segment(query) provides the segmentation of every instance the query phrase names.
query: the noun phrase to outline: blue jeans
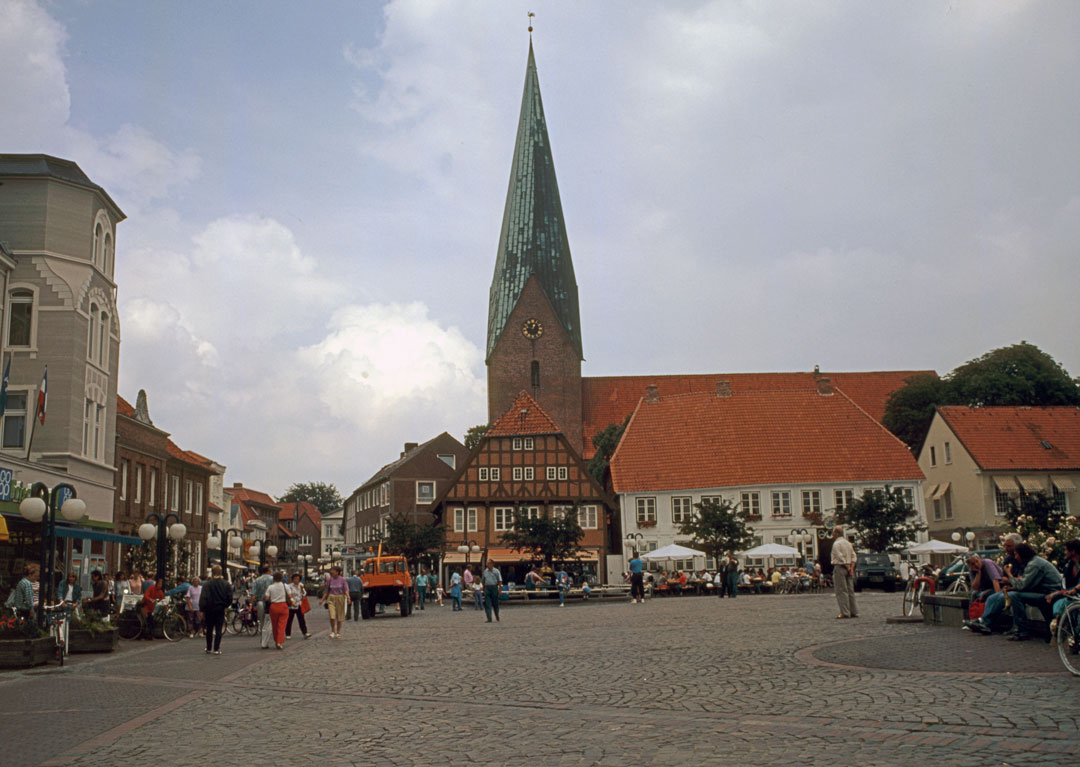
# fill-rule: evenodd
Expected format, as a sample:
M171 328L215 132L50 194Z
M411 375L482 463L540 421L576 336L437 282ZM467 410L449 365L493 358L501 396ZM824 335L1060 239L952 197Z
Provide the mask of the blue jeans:
M1014 592L1010 593L1010 603L1013 620L1013 625L1019 635L1025 635L1030 634L1031 626L1026 614L1026 605L1033 605L1037 607L1047 622L1049 622L1050 605L1046 601L1046 593L1024 592Z
M416 589L417 594L418 598L418 605L420 610L424 610L425 601L426 593L426 587L421 587Z
M1004 609L1005 603L1005 596L1004 592L995 592L989 595L985 601L984 611L982 617L978 620L988 628L992 628L994 618Z
M563 587L559 587L559 595L560 605L565 605L565 599L566 589Z
M484 607L487 619L490 622L492 618L492 610L497 621L499 617L499 599L500 597L498 585L485 585L483 589L484 595Z

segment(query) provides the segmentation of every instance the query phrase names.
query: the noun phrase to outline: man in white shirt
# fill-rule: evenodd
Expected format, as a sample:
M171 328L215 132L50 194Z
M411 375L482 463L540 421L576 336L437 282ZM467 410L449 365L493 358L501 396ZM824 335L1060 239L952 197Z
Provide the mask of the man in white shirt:
M833 545L831 551L831 560L833 567L833 574L834 592L836 596L840 611L837 619L857 618L857 610L854 594L854 574L857 557L853 546L844 536L842 526L836 526L833 530Z

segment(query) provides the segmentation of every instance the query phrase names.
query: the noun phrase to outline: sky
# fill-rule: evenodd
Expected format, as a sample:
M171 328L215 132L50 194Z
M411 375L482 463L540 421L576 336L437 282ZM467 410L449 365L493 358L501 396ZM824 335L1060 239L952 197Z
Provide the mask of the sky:
M481 0L298 3L279 0L161 2L0 0L0 152L49 153L76 161L128 214L116 232L116 273L121 330L119 393L131 402L145 388L153 420L180 444L229 466L225 478L278 495L294 482L331 481L346 496L410 443L486 421L485 344L487 307L528 54L527 11L536 12L533 46L579 290L586 376L812 370L951 369L990 350L1027 340L1080 376L1078 281L1080 269L1080 2L1048 2L716 2Z

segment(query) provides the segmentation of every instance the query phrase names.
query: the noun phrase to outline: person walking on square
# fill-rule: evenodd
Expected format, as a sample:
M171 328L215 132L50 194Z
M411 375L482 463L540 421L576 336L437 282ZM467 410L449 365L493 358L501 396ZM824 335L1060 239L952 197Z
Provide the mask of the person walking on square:
M635 550L629 564L631 588L631 603L644 603L644 562L640 558L637 551Z
M252 590L252 604L255 609L259 624L261 636L261 645L263 649L268 649L272 638L272 632L266 619L266 610L265 595L266 589L273 583L273 578L270 574L270 568L267 564L260 567L260 576L255 580Z
M272 626L273 639L277 650L284 649L286 623L289 615L291 599L289 592L284 583L281 572L274 572L272 584L267 588L265 596L268 608L269 620Z
M489 561L483 569L481 579L483 584L486 621L491 623L493 611L495 621L499 621L499 602L502 579L501 571Z
M739 563L733 552L729 552L724 563L724 589L728 598L733 598L737 597L739 573Z
M194 637L199 633L201 626L201 621L202 615L200 611L199 604L201 598L202 584L198 577L193 577L191 585L185 593L184 598L187 614L189 633L189 637Z
M456 571L452 573L450 581L450 594L452 599L453 611L461 611L462 578L460 574Z
M833 545L831 551L831 560L833 567L834 592L836 596L840 612L836 619L856 618L858 614L854 593L854 573L857 557L854 548L844 535L842 526L837 525L833 530Z
M306 590L302 582L301 573L295 572L286 586L290 596L290 607L288 619L285 630L285 636L286 640L290 639L293 621L297 621L301 632L305 639L311 637L306 624L305 613L309 607L306 602Z
M211 578L203 585L198 602L198 607L203 613L206 629L206 654L221 655L220 647L224 626L226 609L232 604L232 591L222 576L222 569L220 565L214 565L211 571Z
M429 578L426 567L422 567L419 575L415 578L414 585L416 591L419 609L424 611Z
M350 604L349 611L353 620L356 621L360 620L360 607L363 594L363 584L359 570L354 570L348 578Z
M348 583L346 578L342 576L342 570L340 566L331 567L330 576L326 582L325 593L319 604L329 604L329 614L331 630L330 638L341 638L341 629L346 618L349 605Z

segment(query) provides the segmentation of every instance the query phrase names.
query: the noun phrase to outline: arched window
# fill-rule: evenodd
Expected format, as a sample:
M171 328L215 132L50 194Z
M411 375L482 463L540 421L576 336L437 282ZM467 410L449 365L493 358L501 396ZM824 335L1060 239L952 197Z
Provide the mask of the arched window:
M21 346L31 346L32 340L34 295L32 291L23 289L11 290L9 295L8 328L8 346L12 347Z
M101 251L103 244L103 228L100 222L95 225L93 241L92 262L95 266L100 264Z
M531 364L531 386L535 388L540 388L540 363L534 359Z
M112 262L112 243L111 234L106 232L104 236L102 267L101 267L106 276L111 276Z
M99 336L97 327L98 323L99 306L95 303L91 303L89 311L90 316L89 321L87 347L87 359L92 361L96 359L95 350L95 344Z
M108 327L109 323L109 316L106 312L102 311L100 315L98 348L97 351L97 362L103 369L107 367L109 355L109 331Z

